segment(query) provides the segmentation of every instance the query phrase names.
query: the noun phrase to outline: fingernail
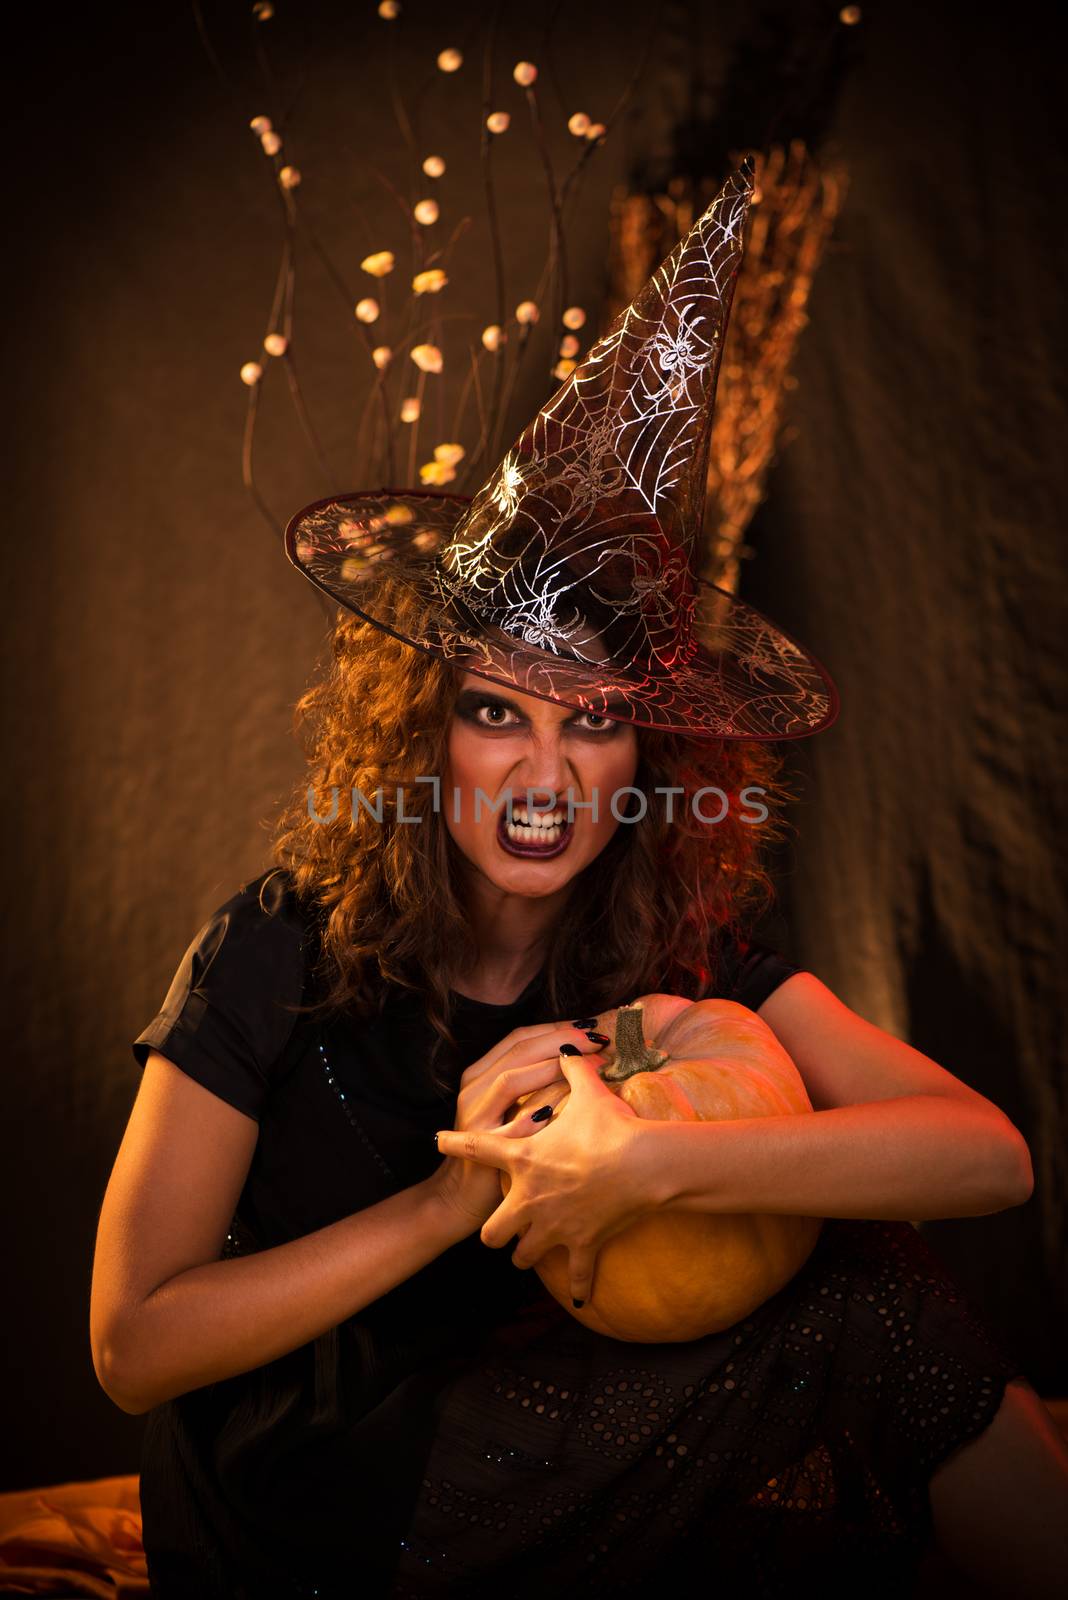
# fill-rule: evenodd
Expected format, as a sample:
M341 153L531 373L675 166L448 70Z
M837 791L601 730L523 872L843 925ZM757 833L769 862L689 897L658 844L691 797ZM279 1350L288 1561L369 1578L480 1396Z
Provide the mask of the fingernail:
M438 1148L438 1134L436 1131L433 1136L435 1145L435 1148Z
M586 1037L592 1042L599 1045L606 1045L610 1043L609 1037L602 1033L594 1031L588 1031Z
M581 1031L595 1028L597 1021L596 1017L576 1019L572 1024L575 1028Z
M559 1053L566 1055L580 1055L581 1053L578 1047L568 1042L564 1042L559 1048Z
M584 1300L580 1299L576 1299L572 1298L572 1304L574 1308L580 1308L585 1304Z
M547 1105L538 1109L535 1113L531 1114L531 1120L539 1122L546 1120L551 1117L553 1113L553 1109L552 1105Z

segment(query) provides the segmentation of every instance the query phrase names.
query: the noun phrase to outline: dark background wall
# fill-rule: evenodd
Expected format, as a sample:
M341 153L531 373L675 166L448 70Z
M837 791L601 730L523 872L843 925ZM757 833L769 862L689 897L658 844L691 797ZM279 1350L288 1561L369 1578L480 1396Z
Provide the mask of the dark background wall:
M22 45L6 108L8 451L6 743L13 771L6 906L5 1488L136 1470L141 1420L123 1416L96 1386L87 1340L91 1253L99 1204L138 1082L128 1043L155 1012L191 934L236 885L265 866L265 825L298 767L289 714L323 646L324 615L242 490L238 458L247 397L236 373L258 351L278 260L278 199L246 122L268 106L241 7L205 6L204 16L232 92L219 83L185 5L165 0L151 8L43 14ZM795 427L751 531L743 594L807 643L836 675L844 710L832 731L790 749L803 790L796 843L783 853L774 937L859 1012L915 1045L1001 1105L1030 1140L1038 1188L1029 1204L993 1217L926 1224L923 1229L1046 1394L1067 1394L1063 1158L1066 1123L1061 1011L1066 922L1062 876L1063 401L1062 214L1065 171L1058 61L1040 8L1013 28L969 10L906 3L865 9L848 72L826 109L827 150L848 162L852 186L810 303L790 419ZM365 251L395 246L397 223L370 165L408 185L388 98L374 4L279 6L271 46L309 215L353 282ZM833 26L836 7L665 6L642 88L590 169L570 234L574 299L596 314L602 297L612 187L668 161L696 59L714 85L739 38ZM502 18L499 80L518 135L499 145L502 219L516 301L534 291L523 275L544 260L548 215L509 66L541 54L553 18L556 73L567 107L604 117L639 61L654 13L604 2ZM350 481L357 384L349 332L326 274L306 248L298 272L299 369L334 480L327 482L294 421L280 373L269 373L257 446L264 493L277 517ZM400 85L456 179L449 203L476 216L453 275L465 307L492 306L475 159L480 55L489 9L408 0L397 40ZM471 69L448 84L431 67L444 44L463 46ZM535 367L516 400L513 434L547 392Z

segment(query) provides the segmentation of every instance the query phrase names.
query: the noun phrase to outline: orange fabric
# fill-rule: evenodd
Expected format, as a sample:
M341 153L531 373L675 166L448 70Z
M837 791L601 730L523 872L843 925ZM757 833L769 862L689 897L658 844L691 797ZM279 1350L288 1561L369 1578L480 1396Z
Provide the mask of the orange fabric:
M0 1591L12 1594L85 1596L98 1600L130 1600L150 1594L142 1542L138 1474L0 1493Z

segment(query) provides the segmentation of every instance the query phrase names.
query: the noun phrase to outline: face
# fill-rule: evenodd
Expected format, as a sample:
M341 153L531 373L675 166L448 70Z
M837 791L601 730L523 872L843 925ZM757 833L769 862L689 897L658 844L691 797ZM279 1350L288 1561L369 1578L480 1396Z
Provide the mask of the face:
M451 837L479 873L502 891L535 897L556 893L598 855L621 825L610 809L615 792L634 782L639 757L637 735L633 724L569 708L464 674L449 728L441 807ZM614 808L623 816L635 805L634 796L618 795ZM527 812L528 787L535 807L541 809L540 817ZM475 802L478 787L486 796L476 817ZM520 818L519 825L508 826L509 815ZM588 804L596 799L596 816ZM555 811L547 808L556 797ZM544 826L552 816L556 825Z

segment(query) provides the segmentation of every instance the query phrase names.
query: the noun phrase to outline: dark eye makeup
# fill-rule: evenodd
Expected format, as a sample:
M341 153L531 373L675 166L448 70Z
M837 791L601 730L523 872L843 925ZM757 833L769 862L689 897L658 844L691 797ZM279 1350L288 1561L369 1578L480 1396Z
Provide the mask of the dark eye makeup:
M516 723L500 720L487 720L479 714L484 708L509 712L521 720L526 720L515 704L504 697L486 693L478 690L468 689L458 695L455 708L457 714L464 720L484 730L515 728ZM603 725L589 728L581 728L577 731L604 738L620 732L623 724L605 716ZM586 717L601 717L601 713L591 712L577 712L567 721L571 723ZM621 713L624 708L621 704L618 709Z

